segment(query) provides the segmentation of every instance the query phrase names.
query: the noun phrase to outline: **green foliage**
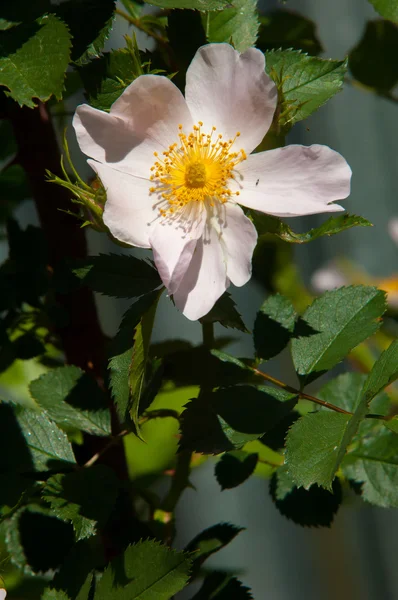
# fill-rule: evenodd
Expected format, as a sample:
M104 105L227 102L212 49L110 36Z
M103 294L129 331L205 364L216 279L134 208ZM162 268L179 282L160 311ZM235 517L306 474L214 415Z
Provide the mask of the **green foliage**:
M398 6L396 0L369 0L375 9L383 18L388 19L395 22L398 22Z
M118 255L112 254L108 255L100 254L101 255L74 262L71 268L74 275L80 280L81 284L89 287L93 290L102 294L117 298L135 298L148 293L157 288L161 285L161 281L156 270L147 262L128 255Z
M66 593L61 590L58 590L47 588L44 592L41 597L41 600L70 600Z
M380 392L398 378L398 340L394 340L386 350L380 356L375 363L364 385L363 393L365 396L368 403Z
M102 465L95 466L64 475L58 474L50 477L46 483L42 493L42 498L51 505L51 514L64 521L72 523L77 541L95 535L97 528L105 525L115 504L118 493L118 481L113 471Z
M257 314L254 326L253 338L257 357L263 360L267 360L279 354L286 346L292 337L296 321L296 313L292 304L288 299L278 294L270 297L265 301Z
M253 473L257 465L258 459L258 454L254 453L250 454L239 450L237 451L229 452L222 455L215 468L215 475L222 490L229 489L236 487L248 479Z
M225 292L217 301L209 313L200 319L200 323L215 323L217 322L227 328L233 328L241 331L247 333L248 331L239 313L236 308L236 304L229 293Z
M292 341L292 354L295 367L298 374L304 384L315 379L337 364L354 348L360 343L372 335L380 326L380 318L386 309L385 298L385 293L373 287L357 286L350 286L327 292L315 300L303 315L303 319L311 331L305 336L298 337Z
M115 560L108 566L96 587L93 600L151 600L155 598L161 600L168 600L183 588L188 581L191 564L191 560L187 554L173 550L153 540L147 540L131 546L124 552L123 556Z
M29 387L32 396L41 408L45 410L52 420L65 429L75 428L96 435L109 435L111 431L110 416L106 398L94 380L77 367L73 366L66 366L53 369L32 382Z
M62 96L65 71L69 62L71 46L71 36L66 25L60 19L53 15L46 15L31 23L24 23L5 31L1 34L0 85L7 87L9 91L8 94L21 105L25 105L33 108L35 104L34 99L46 101L53 95L59 100Z
M228 0L151 0L148 4L154 5L166 9L195 9L203 12L208 11L212 11L225 10L226 6L229 4Z
M347 68L347 61L339 61L308 56L296 50L273 50L266 53L266 68L267 72L277 85L278 89L280 111L279 122L282 128L288 128L298 121L305 119L342 89L343 83Z
M194 562L193 564L194 574L198 571L199 567L203 564L206 559L230 543L243 529L228 523L220 523L211 527L210 527L199 534L189 543L185 549L185 552L190 554L193 558Z
M214 572L207 576L202 586L198 592L191 600L229 600L232 598L235 600L253 600L253 597L250 592L249 588L245 586L236 578L221 572Z
M259 24L256 0L235 0L231 7L225 8L218 12L208 13L203 16L203 22L208 42L223 42L232 43L235 48L240 52L244 52L250 47L255 46L258 32Z
M316 27L315 23L302 15L289 10L281 9L277 9L260 16L260 23L259 36L257 42L257 47L264 51L268 51L276 48L281 49L290 49L301 50L311 55L317 55L323 50L322 45L317 36Z
M307 243L326 235L328 236L336 234L356 226L367 227L373 225L364 218L355 215L343 214L336 217L329 217L323 224L304 233L297 233L291 230L289 226L278 218L255 211L252 211L251 216L259 235L272 234L277 236L285 242L302 244Z

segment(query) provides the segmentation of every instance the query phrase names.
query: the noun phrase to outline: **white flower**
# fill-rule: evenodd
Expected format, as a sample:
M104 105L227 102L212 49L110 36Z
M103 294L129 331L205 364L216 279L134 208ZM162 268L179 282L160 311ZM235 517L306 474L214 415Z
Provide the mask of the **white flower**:
M198 50L187 72L185 98L168 78L155 75L141 75L129 86L112 106L109 114L85 105L78 106L73 122L81 150L93 160L88 161L108 191L103 220L114 237L130 245L153 249L155 262L164 283L176 304L189 319L195 320L206 314L231 283L241 287L250 279L252 254L257 240L257 232L239 205L281 217L339 211L343 208L331 202L349 195L351 170L342 156L325 146L315 145L308 147L294 145L248 156L260 143L271 125L277 102L276 86L266 74L264 54L253 48L241 55L228 44L209 44Z
M5 600L5 599L7 595L7 594L6 590L2 588L1 590L0 588L0 600Z

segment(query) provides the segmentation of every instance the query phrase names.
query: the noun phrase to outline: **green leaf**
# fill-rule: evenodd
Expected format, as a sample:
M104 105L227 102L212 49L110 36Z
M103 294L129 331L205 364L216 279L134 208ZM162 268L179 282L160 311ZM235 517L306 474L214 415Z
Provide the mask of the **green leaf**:
M237 527L229 523L220 523L203 531L192 540L186 547L184 551L189 554L192 554L194 561L194 574L207 558L229 544L244 528Z
M388 19L395 22L398 22L398 5L396 0L369 0L375 9L383 18Z
M366 397L367 402L370 402L377 394L393 382L398 378L398 340L394 340L375 362L364 384L363 393Z
M31 382L29 387L31 395L36 401L59 426L66 428L75 428L98 436L110 435L111 431L110 415L105 396L93 379L84 373L80 368L73 366L65 366L53 369Z
M296 396L286 402L281 402L269 393L269 388L242 385L220 388L212 393L205 394L187 404L182 416L180 448L207 454L216 454L227 451L242 448L245 443L256 439L272 428L292 410L297 401Z
M287 242L300 244L309 242L326 235L328 236L336 234L356 226L373 226L370 222L363 218L355 215L343 214L336 217L329 217L323 224L304 233L297 233L291 230L289 226L278 218L254 211L252 211L251 216L259 235L272 234Z
M303 315L303 320L315 333L292 340L292 352L293 360L297 373L304 384L315 379L338 364L351 350L378 330L380 326L380 319L386 308L386 302L385 293L373 287L357 286L350 286L327 292L313 302Z
M235 600L254 600L249 588L245 586L236 578L221 572L214 572L206 577L202 586L192 599L193 600L231 600L232 598Z
M142 317L158 299L159 292L155 291L145 295L138 299L126 312L123 318L118 332L111 345L110 354L110 358L108 367L110 372L110 387L117 407L118 413L123 422L128 420L131 405L129 379L129 375L132 359L135 330L139 323Z
M93 579L93 574L90 573L87 577L85 582L79 592L76 598L76 600L89 600Z
M362 484L362 495L365 500L378 506L398 508L398 436L385 428L382 428L375 436L362 438L361 443L357 448L346 456L342 464L343 473L349 478Z
M352 49L349 55L349 67L352 74L360 83L385 93L392 89L398 81L398 65L395 59L398 51L398 29L392 22L377 20L366 23L366 28L362 37L358 44Z
M62 97L65 72L69 62L71 45L71 36L65 24L54 15L45 15L33 23L19 25L1 33L0 42L1 51L0 66L0 85L7 87L9 90L8 94L21 105L25 105L32 108L36 105L33 99L47 101L53 94L59 101Z
M47 587L41 597L41 600L70 600L69 596L63 591L61 590L57 590L48 588Z
M312 485L308 490L296 486L287 472L286 465L277 470L272 476L270 483L270 494L276 507L281 514L291 520L298 525L310 527L330 527L342 501L342 492L340 483L337 477L333 482L332 489L332 493L316 485Z
M191 560L187 554L173 550L153 540L147 540L128 547L123 556L113 561L105 571L96 588L93 600L155 600L168 600L175 594L184 588L189 578Z
M161 285L161 281L157 271L149 263L129 255L101 254L100 255L74 262L71 269L75 276L80 280L82 285L86 285L95 291L105 295L117 298L133 298L141 296L157 288Z
M280 125L287 128L291 127L295 122L305 119L342 89L347 67L347 60L341 61L312 57L295 50L274 50L266 53L266 71L275 82L278 88L279 100L281 115L279 119Z
M285 442L286 437L290 428L296 422L300 415L296 410L294 410L287 415L273 428L259 439L260 442L276 452L284 448Z
M396 416L391 419L387 421L384 422L384 426L395 433L398 434L398 416Z
M239 312L237 311L235 303L228 292L225 292L217 301L209 313L200 319L198 320L202 323L213 323L218 322L226 328L234 328L246 333L248 332Z
M260 15L260 25L259 36L256 46L263 51L271 50L276 48L281 49L290 49L301 50L311 55L317 55L323 51L322 45L318 38L315 23L302 15L285 9L277 9L266 13L265 15Z
M72 523L75 533L76 541L95 535L98 527L103 527L106 523L115 504L118 494L118 481L113 471L107 467L102 465L95 466L64 475L60 474L55 475L47 481L42 494L43 499L50 504L52 513L61 520Z
M142 315L141 320L136 329L134 337L134 343L129 372L129 383L131 394L131 400L130 415L135 427L137 435L140 436L139 419L139 413L141 397L143 392L150 344L153 326L156 313L157 305L160 294L158 294L156 299L147 312Z
M267 360L279 354L286 346L292 337L296 320L296 313L290 300L278 294L269 297L263 304L257 314L254 326L253 339L255 347L256 355L263 360Z
M258 460L258 454L256 453L249 454L242 451L224 453L215 467L215 475L217 480L220 485L222 490L234 488L246 481L253 473L256 467Z
M166 9L190 9L202 11L216 11L224 9L229 3L229 0L151 0L148 4L154 5Z
M225 42L232 43L235 48L240 52L244 52L250 47L255 46L258 33L259 23L257 11L257 0L234 0L231 7L222 10L218 12L214 12L203 16L203 22L208 42Z

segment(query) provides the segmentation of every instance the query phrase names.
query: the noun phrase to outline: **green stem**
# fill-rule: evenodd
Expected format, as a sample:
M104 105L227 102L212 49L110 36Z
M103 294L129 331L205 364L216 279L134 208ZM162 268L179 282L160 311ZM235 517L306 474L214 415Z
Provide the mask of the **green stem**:
M134 17L119 9L116 9L116 13L138 29L142 31L157 41L160 45L167 45L167 40L163 37L154 31L143 24L139 19Z

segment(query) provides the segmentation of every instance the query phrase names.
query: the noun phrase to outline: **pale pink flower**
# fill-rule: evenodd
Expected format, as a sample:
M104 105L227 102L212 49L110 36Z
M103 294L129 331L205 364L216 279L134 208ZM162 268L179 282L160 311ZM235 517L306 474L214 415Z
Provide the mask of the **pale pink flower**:
M392 217L388 223L388 231L392 240L398 245L398 217Z
M5 589L1 588L0 591L0 600L5 600L5 599L7 595L7 593Z
M206 314L231 283L243 286L251 277L251 261L257 238L256 230L239 205L281 217L288 217L344 210L333 202L349 195L351 170L343 157L326 146L314 145L308 147L294 145L248 156L260 143L271 125L277 102L277 89L265 72L264 54L253 47L241 55L228 44L209 44L199 49L187 71L185 97L167 77L153 75L141 75L129 86L112 106L109 114L85 105L78 106L73 122L81 150L93 160L88 161L108 191L103 220L114 237L130 245L153 249L154 259L164 284L180 310L190 319L195 320Z

